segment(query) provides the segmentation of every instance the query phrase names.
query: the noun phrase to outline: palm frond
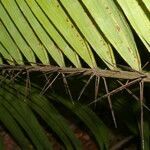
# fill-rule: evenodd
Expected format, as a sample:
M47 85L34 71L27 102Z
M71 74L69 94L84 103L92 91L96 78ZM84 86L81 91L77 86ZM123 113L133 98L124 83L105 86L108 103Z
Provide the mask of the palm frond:
M95 1L97 0L89 1L83 0L84 5L85 5L97 24L104 34L108 39L111 43L117 50L120 54L130 66L136 70L140 70L140 58L139 58L135 43L134 43L132 35L125 20L112 0L102 0ZM129 58L128 55L130 55L131 60L127 59Z
M137 0L130 1L130 2L126 0L117 0L124 12L134 29L137 33L147 48L147 49L150 53L150 35L149 37L150 33L150 18L148 17L149 15L149 11L144 8L141 1ZM144 3L147 4L148 7L148 3L146 2Z
M28 149L31 143L35 149L52 149L52 145L46 136L44 128L41 124L40 119L56 134L64 147L69 150L74 149L82 149L81 143L75 136L64 117L60 114L56 107L52 104L57 102L68 110L74 115L82 121L91 132L96 140L98 145L102 149L108 149L108 131L105 125L91 109L78 103L73 104L62 96L52 93L47 98L38 94L41 92L33 86L28 96L25 91L29 88L23 85L22 82L14 80L20 73L36 71L44 73L53 73L71 75L77 73L84 75L89 75L99 77L104 77L126 79L132 80L129 82L99 98L105 98L116 92L127 88L134 83L141 82L150 82L150 77L149 72L143 71L143 63L149 62L150 42L150 4L148 0L134 0L130 1L124 0L74 0L76 1L67 0L0 0L0 62L2 74L0 84L1 84L0 101L0 120L23 149ZM128 118L124 113L119 115L125 117L124 123L135 136L139 135L138 129L142 131L143 127L137 128L138 121L132 120L132 117L137 116L137 112L130 111L132 115ZM142 137L146 139L140 144L147 149L149 148L149 120L141 119L145 129ZM121 98L113 104L114 109L119 112L125 112L124 106L130 108L129 103L127 103ZM140 109L138 102L138 106L133 104L133 109ZM130 66L123 67L118 63L125 64ZM102 70L100 69L108 67L111 70ZM5 71L9 73L4 78ZM144 106L141 105L141 114ZM147 55L146 59L142 57ZM143 45L141 49L139 45ZM128 71L120 71L121 69ZM99 95L97 91L95 95ZM18 73L15 76L15 71ZM7 80L8 75L10 78ZM11 70L14 74L11 74ZM57 75L54 79L57 79Z
M12 21L8 14L2 5L0 3L0 13L1 23L2 21L4 25L5 23L5 28L6 28L10 36L11 37L12 37L15 42L15 44L16 42L19 49L20 49L26 58L29 62L35 62L35 57L33 52L31 48L30 47L23 38L21 34L18 31L18 30L15 25ZM6 51L7 53L7 49L9 50L8 48L4 51L1 47L1 52L5 59L6 57L6 60L10 60L11 62L11 58L8 58L11 56L7 55L7 58L4 52ZM6 39L5 39L8 43L10 41Z
M3 105L6 107L8 112L11 113L11 114L16 121L26 132L31 139L34 145L37 149L52 149L50 143L47 138L45 134L44 135L44 131L39 124L35 116L31 110L27 105L27 104L23 102L24 99L20 100L22 99L19 97L20 101L15 101L16 97L15 91L13 91L8 87L6 85L4 89L3 87L3 92L1 89L1 96L5 97L5 100L3 101Z
M86 126L90 129L98 144L101 149L108 149L108 133L107 128L102 121L98 119L98 118L95 114L95 113L90 110L87 106L82 106L81 104L77 103L75 104L77 105L72 105L72 103L67 100L66 100L62 97L54 93L51 95L50 96L53 100L61 102L65 107L69 109L77 116L81 119Z
M148 0L143 0L144 3L148 10L150 11L150 4Z
M0 23L1 21L0 29L1 37L0 42L1 44L0 51L5 60L12 58L15 62L11 63L23 64L24 62L23 55L29 63L34 64L38 62L36 58L38 58L42 64L46 65L49 64L54 64L51 58L58 66L63 67L68 65L64 58L64 56L71 62L69 65L73 65L78 68L82 66L81 60L83 60L90 68L103 67L96 62L101 60L111 69L116 69L116 58L113 52L112 45L120 55L131 68L135 70L141 70L141 63L139 53L134 40L131 30L131 28L127 22L125 15L126 15L129 22L149 51L149 27L150 22L148 18L149 14L144 11L138 0L133 0L132 5L125 1L118 0L118 1L107 0L99 1L101 0L85 1L86 0L72 2L71 0L66 1L54 0L49 1L49 0L44 1L38 0L25 0L21 1L17 0L1 0L0 5ZM144 1L143 3L148 10L149 7L148 2ZM6 55L4 51L8 52L10 56ZM94 60L98 56L99 60Z
M63 0L58 2L63 5L67 11L70 15L70 16L74 21L77 26L81 32L85 37L86 39L93 48L93 49L104 62L111 68L115 68L115 60L112 49L111 48L109 42L105 39L103 37L99 32L94 24L88 16L88 15L85 11L85 10L82 6L79 1L75 1L73 2L70 0L67 1L67 2ZM84 21L81 21L82 20Z
M23 131L21 130L19 125L18 125L9 111L8 112L9 107L7 107L3 104L1 102L0 107L0 112L1 110L0 119L1 121L5 126L8 130L13 136L16 140L22 149L23 148L28 148L29 146L29 142L28 140L24 135ZM4 97L1 97L1 99L5 100ZM4 114L6 115L3 115Z
M74 149L82 149L82 146L79 140L75 136L73 132L66 121L53 105L52 103L57 97L59 103L64 107L65 106L70 112L74 114L83 121L86 126L90 129L97 141L100 147L104 149L108 147L107 128L105 125L96 115L90 108L83 106L79 104L73 104L68 100L56 95L49 95L52 101L50 101L43 96L38 94L40 92L34 85L31 90L28 96L26 92L26 88L23 84L19 84L7 79L4 79L1 84L0 101L0 119L1 121L9 131L18 143L23 149L31 147L31 143L37 149L51 149L51 144L47 137L43 128L40 124L41 123L37 120L37 116L41 118L48 126L56 134L63 144L65 148L69 150ZM4 78L1 76L2 80ZM96 121L96 126L94 125Z
M6 29L2 23L1 21L0 24L0 31L1 35L0 37L1 45L3 45L2 49L1 50L1 54L4 56L2 57L7 56L6 59L10 56L10 57L14 58L12 59L16 61L15 62L19 64L23 64L23 62L21 54L19 51L19 50L9 35ZM10 54L8 56L7 52ZM5 50L9 50L7 51Z

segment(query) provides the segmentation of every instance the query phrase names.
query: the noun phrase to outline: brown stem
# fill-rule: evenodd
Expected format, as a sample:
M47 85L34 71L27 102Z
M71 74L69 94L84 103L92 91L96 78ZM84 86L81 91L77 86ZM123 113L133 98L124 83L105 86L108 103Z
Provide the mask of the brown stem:
M150 82L150 73L146 72L129 71L111 70L103 70L96 68L68 68L62 67L50 66L15 66L5 65L1 65L0 68L1 71L18 71L27 72L25 71L34 72L48 72L52 73L54 72L58 72L66 74L74 74L79 73L84 75L88 75L95 74L96 76L103 77L114 78L123 79L127 79L131 80L139 78L143 78L143 81L146 82Z

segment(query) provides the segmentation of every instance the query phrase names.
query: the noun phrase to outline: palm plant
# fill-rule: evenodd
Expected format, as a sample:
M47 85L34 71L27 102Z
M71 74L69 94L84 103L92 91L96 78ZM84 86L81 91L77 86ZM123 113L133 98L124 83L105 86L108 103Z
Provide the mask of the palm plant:
M44 122L59 138L64 148L69 149L82 149L81 143L75 136L69 127L65 119L54 106L57 103L66 108L81 120L90 130L100 149L108 149L108 129L103 122L88 106L84 106L85 104L74 101L73 99L82 99L86 88L95 77L95 85L93 101L85 102L92 104L107 98L115 126L117 126L116 119L114 112L123 112L125 107L133 106L132 117L136 117L140 113L140 119L135 124L130 121L131 116L126 116L125 124L134 135L141 135L141 149L149 149L149 119L143 119L143 114L148 117L149 109L145 103L147 102L143 93L144 85L149 88L150 76L149 71L150 33L150 3L146 0L134 0L130 1L124 0L63 0L0 0L0 38L1 88L0 97L1 101L0 106L0 120L16 140L22 149L52 149L50 142L46 136L38 118L45 121ZM120 96L115 102L110 100L114 93L125 90L137 100L137 103L125 103L126 96ZM47 90L52 86L54 82L58 82L61 77L70 101L66 100L63 93L56 92L57 86L60 91L60 83L58 83L56 88L52 88L54 92ZM79 88L79 84L84 84L77 98L76 92L73 92L73 85L67 83L70 78L74 80L79 79L81 83L77 81L75 87ZM46 85L39 84L37 75L43 74L46 80ZM104 83L101 86L105 88L99 93L99 87L101 77ZM76 75L81 75L85 78L76 78ZM120 113L117 118L125 116ZM134 94L140 91L139 97ZM138 88L132 85L139 84ZM132 90L127 89L131 86L133 86ZM45 80L40 75L42 81ZM88 80L86 76L91 76ZM114 84L116 80L118 84ZM60 119L62 123L60 126Z

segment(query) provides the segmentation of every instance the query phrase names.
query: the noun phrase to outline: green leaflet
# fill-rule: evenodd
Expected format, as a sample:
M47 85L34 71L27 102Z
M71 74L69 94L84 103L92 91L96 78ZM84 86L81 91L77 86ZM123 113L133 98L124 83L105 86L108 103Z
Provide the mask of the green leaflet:
M26 132L27 133L29 137L32 141L37 150L52 149L50 144L49 141L46 136L34 115L30 109L24 101L25 100L20 98L22 97L17 97L17 101L16 98L16 90L11 90L11 88L5 86L5 89L4 86L1 90L1 96L5 97L5 101L3 101L3 105L5 105L5 106L9 112L13 115L13 117Z
M0 65L3 64L3 61L1 57L0 58Z
M61 129L62 133L64 133L65 134L76 149L82 149L80 143L78 143L73 135L70 131L65 124L64 120L59 114L56 110L44 97L37 94L36 94L38 90L34 89L34 87L32 87L32 93L30 93L32 96L30 100L28 102L28 99L25 99L26 103L41 116L50 127L53 125L57 125L51 128L57 133L58 129ZM53 100L57 100L60 102L68 109L72 112L79 118L83 121L86 126L90 129L97 141L99 145L102 149L108 149L108 144L107 129L105 125L99 119L88 107L82 107L82 105L78 104L73 105L71 102L55 94L53 95L51 92L50 96ZM25 87L21 85L15 84L15 89L18 90L18 95L20 100L22 99L23 101ZM13 91L8 89L10 88L11 89L11 87L7 87L8 86L8 85L3 86L10 92ZM66 142L65 138L62 142ZM10 84L9 82L6 84ZM15 101L18 102L20 101ZM61 124L59 123L62 122Z
M17 27L19 31L25 39L26 41L30 46L34 52L43 64L49 64L49 61L46 50L45 48L36 36L33 31L31 27L27 21L24 17L22 13L16 4L14 0L1 0L1 2L7 11L13 21ZM18 57L16 56L14 57L18 59Z
M11 60L13 60L9 58L11 57L19 64L23 64L22 57L18 49L18 48L9 35L6 29L2 23L1 21L0 23L0 43L4 45L2 46L1 44L1 48L0 51L3 56L6 56L6 60L7 58ZM10 56L9 56L7 52L9 52ZM5 51L6 50L8 51Z
M58 126L56 122L50 117L49 116L45 110L44 111L44 106L43 109L40 105L40 108L38 105L31 102L29 102L30 107L39 115L41 116L43 120L48 124L46 125L50 125L48 126L58 135L60 139L63 143L66 149L67 150L73 150L73 148L70 141L69 140L66 136ZM53 115L55 115L54 113Z
M59 66L64 67L65 65L63 57L61 51L58 49L50 38L42 27L33 14L28 6L25 2L25 1L16 0L16 2L21 10L22 12L25 16L31 26L41 42L49 53Z
M94 50L98 55L104 62L109 68L114 69L116 66L115 59L113 53L113 52L110 46L103 37L100 33L96 28L94 24L87 15L87 14L82 6L79 2L80 1L74 0L76 1L68 0L60 0L62 1L58 1L63 5L70 15L71 17L74 21L82 33L93 48Z
M142 0L146 6L150 13L150 4L149 0Z
M30 99L26 99L26 102L37 114L41 116L41 117L52 130L57 134L60 139L64 144L66 148L66 149L70 150L74 148L73 147L76 149L81 150L82 148L80 141L76 138L74 134L71 130L67 124L65 119L64 119L50 102L43 96L38 94L39 92L40 91L32 87L32 91L30 94ZM24 93L26 89L25 89L24 85L15 84L15 89L19 91L22 94L19 94L19 97L22 99L26 98L25 97ZM10 88L12 88L11 86ZM61 121L61 125L60 123Z
M12 65L14 64L13 61L12 57L10 55L4 47L2 45L0 41L0 53L2 56L3 57L4 57L7 62ZM0 56L1 62L2 65L3 63L2 58Z
M20 34L15 26L15 25L11 20L4 8L3 8L1 4L0 5L0 17L2 21L7 29L7 30L12 37L13 39L16 43L19 48L19 49L29 62L30 62L32 63L30 64L35 63L35 58L34 54L29 45L27 45L26 41L22 38L21 34ZM4 54L4 58L8 59L7 55ZM10 49L7 50L10 51ZM16 56L15 60L17 58Z
M42 117L45 121L61 139L64 143L64 144L68 150L70 150L73 148L69 148L68 140L72 143L75 148L75 149L82 150L82 148L81 144L77 138L76 138L64 119L50 102L42 96L38 94L32 94L31 101L32 99L32 104L29 102L30 103L32 108L35 109L35 110L38 114L42 116ZM67 136L67 141L66 139ZM61 121L61 125L60 123ZM65 138L64 136L65 134Z
M46 1L40 0L36 0L40 7L42 8L45 13L49 18L55 27L60 33L62 36L71 46L79 55L88 65L92 68L96 67L96 63L93 55L88 44L85 39L81 37L81 36L77 30L74 25L70 20L63 10L60 6L58 2L55 0L44 0Z
M121 15L121 14L112 0L91 0L93 1L82 0L83 4L85 5L89 12L92 16L95 21L106 37L116 49L118 52L122 57L133 69L137 70L141 70L141 64L138 52L135 44L132 37L131 36L130 30L126 27L128 26L126 22Z
M141 70L141 64L139 54L130 28L123 14L117 4L118 3L133 27L149 51L150 51L150 29L149 8L149 4L148 0L138 1L140 0L134 0L129 2L121 0L114 1L112 0L96 0L88 1L84 0L80 1L50 0L25 0L21 1L17 0L0 0L0 20L2 25L0 27L0 34L5 36L0 38L2 44L1 51L5 49L18 64L23 64L22 53L30 64L36 64L35 53L37 57L44 65L49 64L48 52L59 66L64 67L65 65L63 54L66 56L75 67L81 67L80 58L81 58L92 68L97 67L92 49L97 53L97 54L110 69L115 69L116 67L115 59L109 42L113 45L122 58L129 64L132 69ZM3 58L7 55L2 54Z
M36 0L26 0L26 2L29 6L32 11L38 20L45 30L54 41L62 52L66 55L69 60L73 63L76 68L81 67L80 61L78 55L74 51L64 39L57 31L53 25L51 23L47 17L35 1Z
M75 67L81 67L79 56L92 68L97 67L92 49L97 53L97 54L110 69L115 69L116 67L115 59L109 42L113 45L122 58L129 64L132 69L141 70L141 64L139 54L130 28L125 18L117 4L118 3L133 27L149 51L150 51L150 29L149 8L149 4L148 0L138 1L140 0L134 0L129 2L126 0L117 0L117 2L112 0L94 0L90 1L84 0L80 1L50 0L25 0L21 1L17 0L0 0L0 33L2 36L0 37L1 47L1 52L5 49L18 64L23 64L22 53L30 64L36 64L35 53L37 57L44 65L49 64L48 52L59 66L64 67L65 65L63 54L70 60ZM3 57L8 59L8 55L1 53Z
M69 100L65 99L62 97L56 94L52 93L50 96L51 99L57 101L58 101L63 104L66 108L71 110L72 112L73 113L88 127L93 134L93 135L95 138L100 148L100 149L105 150L103 149L108 149L108 145L109 141L108 136L108 132L106 127L100 119L96 116L94 112L87 107L85 106L83 106L78 103L72 104Z
M76 138L74 134L71 130L67 124L65 120L54 107L50 103L47 99L44 98L44 96L38 94L39 92L40 91L33 88L32 88L33 90L31 94L30 95L30 99L25 98L26 94L24 94L24 93L26 89L24 86L24 85L15 84L15 89L13 94L15 94L16 89L18 92L18 98L23 101L26 101L26 104L34 110L37 114L41 116L41 117L46 123L58 136L68 150L74 149L74 148L79 150L82 149L80 141ZM6 83L2 83L8 88L8 90L13 92L13 87L9 86L9 81L7 82L6 80ZM17 99L16 104L18 101ZM61 125L60 123L61 121ZM40 141L39 143L41 143Z
M24 135L21 129L17 123L9 112L9 110L8 112L9 107L6 107L4 103L3 105L3 101L7 100L6 99L0 96L0 119L1 121L13 136L16 140L20 146L21 148L26 149L27 149L29 145L29 141L27 139Z
M135 109L139 106L139 102L138 104L137 102L132 100L133 99L126 99L126 97L122 98L123 97L117 97L114 99L113 106L114 110L116 113L118 117L119 118L123 118L123 120L122 120L127 127L133 134L133 135L137 136L139 131L138 128L138 122L135 114L134 113L134 109Z
M150 53L150 18L148 18L149 14L146 14L142 5L139 3L142 3L137 1L139 0L126 1L128 0L117 0L122 9L127 17L132 26L147 48ZM149 7L147 3L146 2L145 0L146 7L147 6Z

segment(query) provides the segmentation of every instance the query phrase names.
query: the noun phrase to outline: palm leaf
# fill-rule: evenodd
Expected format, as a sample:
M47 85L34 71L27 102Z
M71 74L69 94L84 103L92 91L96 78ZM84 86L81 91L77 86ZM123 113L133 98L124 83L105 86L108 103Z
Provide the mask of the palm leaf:
M1 49L1 53L3 56L7 56L6 58L10 57L9 56L7 53L7 51L8 51L10 55L13 59L14 61L15 59L16 63L21 64L23 64L22 56L21 55L18 48L9 35L3 24L0 22L0 34L1 32L0 40L2 45L3 43L3 47L2 48L4 49Z
M3 23L4 25L5 23L5 27L15 42L16 42L19 49L24 55L29 62L35 62L35 58L34 54L32 50L26 42L22 37L21 34L20 34L15 26L15 25L11 20L11 19L5 10L0 3L0 16L1 20ZM11 58L10 56L5 54L7 51L2 49L2 48L0 49L3 53L2 54L6 60L10 60L11 62ZM9 42L8 40L7 42ZM8 50L9 52L9 49Z
M0 98L5 100L1 100L0 110L1 112L5 109L6 113L1 113L0 119L8 128L10 124L5 119L4 114L7 114L13 124L13 125L9 130L14 136L17 141L18 141L17 137L23 136L22 140L19 144L23 147L25 145L30 145L28 144L21 145L26 142L24 135L19 136L22 132L21 130L23 129L31 140L36 148L39 149L47 148L50 149L49 143L44 135L43 131L36 120L34 113L30 110L34 110L49 127L57 134L60 139L64 144L66 149L73 149L73 147L76 149L82 149L80 142L76 138L72 132L69 128L65 120L59 113L53 105L45 98L37 93L40 91L33 86L28 100L28 95L24 94L26 89L23 84L11 83L13 82L8 80L4 80L1 84L1 89ZM74 105L67 100L63 99L63 98L56 95L50 95L54 100L58 99L60 103L79 117L91 131L96 139L99 145L103 149L107 148L108 146L107 129L101 120L87 107L83 107L79 104ZM22 129L19 131L18 123ZM18 132L15 135L14 131ZM96 124L95 126L95 122L97 122ZM16 98L17 95L17 100Z
M2 67L10 67L10 69L2 70L2 74L7 70L9 73L14 70L14 66L3 66L3 63L14 65L21 65L17 68L22 71L22 67L27 71L46 71L62 73L61 72L73 74L79 72L85 75L93 74L94 75L103 76L103 71L97 68L103 68L102 61L110 70L121 70L116 64L120 61L120 57L134 70L140 71L140 73L135 72L127 72L135 75L132 79L138 78L138 81L149 81L149 74L142 71L139 52L143 54L149 54L150 50L150 20L149 16L150 6L148 0L141 1L137 0L128 1L126 0L94 0L90 1L84 0L79 1L63 0L4 0L0 0L0 63ZM33 87L30 98L24 93L25 89L19 82L15 85L9 83L15 78L9 81L2 77L3 82L1 81L2 85L0 95L0 119L9 131L23 148L29 145L29 138L36 149L52 149L51 145L45 134L43 129L36 117L38 116L56 133L66 149L82 149L80 142L76 138L68 126L65 120L51 103L53 103L42 96L37 95L39 91ZM96 140L100 148L108 150L107 129L103 123L88 107L84 107L78 103L74 105L67 100L55 94L50 94L51 100L56 100L78 117L89 128ZM137 48L133 35L139 36L142 42L148 51L147 53ZM148 150L149 144L149 124L143 122L147 132L144 134L146 141L145 146ZM129 118L124 122L134 134L138 134ZM116 71L106 71L105 77L111 77L119 72L121 74L126 72ZM51 65L42 68L33 66L29 69L23 64L38 65ZM93 69L87 69L81 68L88 66ZM9 121L5 120L4 113L9 119ZM71 69L66 68L72 66L77 68ZM118 55L113 55L117 53L120 55L118 61ZM59 120L63 122L60 127ZM10 122L14 126L9 126ZM17 138L22 136L22 140ZM53 65L60 67L51 67ZM145 62L150 60L144 60Z
M10 16L12 20L15 24L18 29L18 33L19 31L22 35L24 39L25 38L26 41L30 46L34 52L43 64L49 64L49 61L46 50L45 48L37 38L27 21L20 10L16 4L14 0L7 0L5 1L1 1L1 3ZM9 51L12 49L10 47L6 49ZM18 58L16 54L16 60L20 59L19 58L19 56ZM14 45L12 43L6 42L9 43L10 45Z
M141 69L140 64L140 60L135 43L134 44L133 38L130 32L131 32L127 26L128 26L125 19L123 17L112 0L96 0L90 1L82 0L84 4L87 8L98 25L99 27L108 39L111 42L118 52L131 67L136 70L140 70ZM131 59L129 61L129 54Z
M108 132L106 127L102 121L96 116L94 112L92 112L89 108L78 103L74 103L76 104L74 106L69 100L65 99L62 97L58 95L53 93L53 94L50 95L50 96L53 100L58 101L63 104L66 108L70 109L75 115L79 117L82 122L89 128L96 140L98 144L101 149L108 149Z
M72 145L72 143L76 150L77 149L82 149L81 144L76 138L72 131L71 130L68 126L65 119L61 116L54 106L43 96L38 94L40 92L36 89L33 89L32 92L32 94L30 94L30 100L28 101L27 102L30 107L36 112L41 116L41 117L47 124L58 136L68 150L73 149ZM25 90L25 87L18 84L16 85L16 89L21 89L20 93L21 92L23 94ZM22 96L25 97L25 96L26 95ZM60 123L61 121L61 125Z
M113 53L111 48L108 42L103 37L99 32L96 27L90 19L84 9L79 2L80 1L75 1L73 2L70 0L67 1L63 0L62 1L58 1L63 4L63 5L70 15L71 17L74 21L80 30L82 34L86 37L87 41L88 41L95 51L104 62L111 68L115 68L115 61ZM81 21L82 20L84 21Z
M32 13L30 9L27 4L23 1L17 0L16 3L21 10L31 26L39 39L43 44L43 45L45 48L56 62L59 66L63 67L64 66L64 62L63 57L60 50L55 46L53 42L46 33L45 31L36 19ZM37 28L34 28L35 27Z
M69 17L68 17L60 6L60 5L57 0L47 1L37 0L37 2L41 8L45 13L51 21L55 27L60 33L68 42L71 46L88 65L93 68L94 67L96 67L96 65L94 57L92 53L88 44L85 39L81 37L81 36L76 29L74 25L70 20Z
M23 100L19 99L22 101L15 101L16 97L15 97L16 94L9 88L5 86L5 89L4 87L2 91L1 89L1 96L5 97L5 101L3 101L3 105L7 108L7 111L13 115L13 117L26 132L31 139L34 144L34 146L38 149L51 149L51 146L47 138L37 120L35 117L35 116L27 105L27 104L23 102ZM15 95L13 95L14 93Z
M55 42L53 43L56 43L58 47L67 57L73 64L73 65L77 67L81 67L80 61L78 56L74 51L69 45L63 37L62 37L49 20L47 16L44 13L37 3L33 0L29 1L27 0L26 2L38 20L48 34L51 39Z
M75 149L82 149L82 147L80 143L75 137L71 130L68 127L67 123L65 123L65 121L54 107L42 96L39 96L37 93L36 95L34 94L31 99L32 99L33 102L29 102L29 105L41 116L54 132L56 132L56 133L63 142L65 145L66 149L70 150L73 149L72 144L74 145ZM60 123L61 121L61 125Z
M83 121L85 125L89 128L99 145L102 149L108 148L108 133L107 128L104 124L96 115L92 110L85 106L80 105L82 104L77 103L73 104L69 101L60 96L56 95L58 94L51 93L51 94L47 96L49 97L56 101L57 100L68 109L72 112L79 118ZM28 101L29 106L38 113L53 130L61 138L61 131L57 132L57 129L55 128L61 128L61 129L71 141L75 148L78 149L82 149L81 145L80 144L66 125L65 122L65 121L53 106L51 103L42 96L38 94L38 89L36 89L32 88L33 93L31 93L32 96L30 97L31 99L32 100ZM22 93L23 94L25 90L25 87L18 84L17 83L16 87L18 90L20 89ZM69 143L65 141L65 139L61 140L64 141L64 145ZM34 86L36 88L40 88L35 85ZM68 144L67 147L65 148L69 148L69 145ZM59 123L62 122L61 124ZM51 121L50 119L51 117ZM96 121L96 125L95 123Z
M111 69L115 69L116 67L115 58L110 45L112 44L123 59L129 64L132 69L141 70L141 64L139 54L130 28L125 18L124 14L126 15L129 21L149 51L149 25L150 23L148 17L149 15L145 13L143 6L136 5L140 2L136 0L131 5L125 1L117 0L122 9L123 13L116 3L116 2L109 0L77 1L73 2L69 1L49 0L44 1L38 0L25 0L21 1L17 0L1 0L0 4L1 32L3 35L0 40L3 48L1 46L1 52L5 49L18 64L23 63L22 57L19 53L23 54L29 63L34 64L37 62L34 55L45 65L50 63L49 54L59 67L66 66L63 55L65 55L75 67L81 67L80 58L91 68L98 66L95 60L95 52L100 57L98 61L102 59L105 64ZM149 8L148 2L144 0L145 7ZM7 55L1 54L4 58L8 59ZM143 20L141 26L139 22L142 18ZM137 10L141 13L136 13Z
M13 59L9 53L7 51L4 46L0 43L0 52L1 54L5 59L8 63L13 65L14 63L13 64ZM0 63L3 64L3 63L4 62ZM1 58L2 60L2 57Z
M22 131L20 127L16 122L13 117L8 111L7 108L9 107L5 107L5 105L1 103L0 106L0 119L1 121L10 132L16 140L20 146L21 148L25 148L25 150L28 146L29 148L29 142ZM0 97L1 101L2 101L6 99L4 97ZM4 114L6 115L3 115Z
M0 64L3 64L3 61L1 57L0 60Z
M149 0L143 0L144 3L149 11L150 11L150 5Z
M123 10L125 14L129 20L131 24L143 42L147 48L150 53L150 35L149 37L150 33L150 18L148 18L149 12L145 13L144 8L142 8L142 6L141 2L137 0L133 0L132 3L130 0L130 2L126 0L117 0ZM145 5L146 3L148 7L148 3L145 2ZM142 22L141 20L142 18ZM132 11L133 10L135 11Z

